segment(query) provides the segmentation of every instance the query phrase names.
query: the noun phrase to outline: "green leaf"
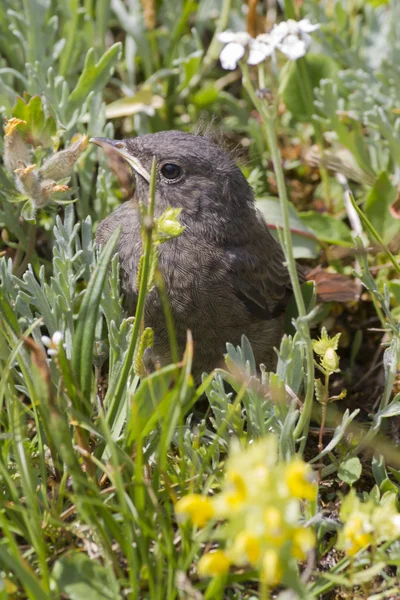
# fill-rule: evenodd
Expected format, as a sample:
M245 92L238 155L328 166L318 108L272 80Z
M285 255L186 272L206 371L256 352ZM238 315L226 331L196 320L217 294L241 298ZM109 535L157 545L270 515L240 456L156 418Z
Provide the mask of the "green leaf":
M341 220L331 215L310 210L305 212L299 213L299 217L306 226L315 233L316 237L321 241L330 244L348 247L353 247L353 239L349 227Z
M360 478L362 471L362 466L360 461L358 457L352 457L342 462L339 467L338 471L338 475L341 480L350 485L354 483Z
M107 569L99 563L80 552L74 552L60 558L55 563L52 574L60 592L66 595L71 600L120 600L121 598L117 581L112 575L112 571Z
M68 100L68 111L70 115L83 104L90 92L96 93L101 91L111 77L114 67L120 58L122 46L120 42L112 45L96 64L95 59L95 50L91 47L86 55L84 67L75 88L70 94Z
M27 595L30 600L50 600L51 597L45 591L42 587L37 577L26 561L22 556L14 556L3 542L0 546L0 561L3 569L6 568L13 572L21 582Z
M132 398L132 407L127 424L127 436L128 444L132 445L136 439L139 433L143 437L149 434L150 431L156 427L157 423L165 419L171 405L171 400L176 401L176 390L173 385L176 379L177 369L177 365L171 364L152 373L142 381L137 391Z
M310 111L310 107L305 105L305 100L300 92L305 87L300 74L296 61L288 63L287 69L282 70L281 74L282 82L282 96L284 103L295 119L302 121L309 121ZM336 61L332 58L326 55L320 54L307 54L306 61L309 75L311 82L312 88L318 87L322 79L333 78L339 70Z
M18 97L12 112L13 117L26 121L26 125L19 125L19 130L27 143L37 146L42 146L47 147L52 145L52 137L56 135L57 129L55 119L51 116L46 116L43 109L42 100L38 94L28 99Z
M390 205L394 202L397 192L396 186L392 184L386 171L383 171L379 176L374 185L366 197L364 210L365 214L386 245L390 243L393 239L400 231L400 221L393 218L390 212Z
M218 100L219 96L219 92L214 84L210 84L203 87L193 95L192 99L194 104L199 108L204 108L212 104Z
M86 399L90 397L92 374L92 364L93 348L95 336L95 330L101 296L111 260L115 250L120 233L120 228L117 228L110 237L100 256L99 262L94 271L89 282L78 316L78 320L73 342L73 368L80 386L82 397Z
M151 89L142 87L134 96L129 97L125 96L114 101L107 105L105 111L105 115L107 119L119 118L140 113L145 113L151 116L153 115L156 109L162 108L164 101L160 95L154 95Z
M316 379L315 382L315 393L317 401L321 404L323 404L327 403L328 397L328 390L326 386L322 383L321 379Z
M313 232L302 222L296 209L293 204L289 204L289 221L292 238L293 249L295 258L317 258L319 250L319 244ZM283 228L283 223L279 199L272 197L262 197L257 199L257 207L263 215L268 225L273 236L278 240L277 228Z
M36 216L36 211L35 207L30 199L28 199L24 204L21 211L21 217L26 221L32 223L36 223L35 214Z
M356 409L350 414L347 408L343 415L342 419L342 423L336 427L334 434L331 440L321 453L313 458L308 462L314 463L333 450L343 438L346 432L347 428L354 419L359 413L361 409Z

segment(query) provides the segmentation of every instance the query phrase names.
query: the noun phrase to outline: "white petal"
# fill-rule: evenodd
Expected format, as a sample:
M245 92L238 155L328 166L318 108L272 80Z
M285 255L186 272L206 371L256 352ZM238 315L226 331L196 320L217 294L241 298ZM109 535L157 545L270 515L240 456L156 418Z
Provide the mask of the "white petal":
M276 42L278 42L282 41L285 36L288 35L289 31L288 26L286 21L283 21L277 25L274 25L269 35L270 35L272 39Z
M262 34L260 34L256 37L255 41L257 42L261 42L269 46L273 49L275 49L280 40L270 34L266 33Z
M314 32L320 28L320 24L312 24L308 18L307 18L300 20L298 23L298 27L301 32L308 33Z
M52 339L53 344L57 345L58 346L61 341L62 341L64 336L63 335L61 331L57 331L53 334Z
M305 55L307 50L307 46L305 42L294 35L288 35L284 40L278 47L281 52L286 55L289 59L294 61L301 57Z
M235 39L235 33L230 31L225 31L220 33L216 36L219 41L225 44L227 44L234 41Z
M308 49L312 42L312 39L310 35L304 32L300 34L300 38L305 42L306 46L307 50Z
M255 65L260 63L272 54L274 50L274 47L261 42L255 40L251 43L250 47L249 56L247 62L250 65Z
M48 356L53 356L57 355L57 350L53 349L48 349L47 352Z
M235 42L233 42L226 45L222 50L220 54L220 58L221 64L223 68L228 70L232 70L236 69L238 61L244 56L245 52L244 46Z
M233 43L237 43L245 46L250 42L251 36L246 32L240 32L224 31L217 35L217 39L221 42L225 44Z
M288 19L286 22L287 27L287 31L288 35L294 35L298 34L299 30L299 23L296 21L292 19Z
M51 339L47 336L41 336L41 341L45 347L49 348L51 344Z

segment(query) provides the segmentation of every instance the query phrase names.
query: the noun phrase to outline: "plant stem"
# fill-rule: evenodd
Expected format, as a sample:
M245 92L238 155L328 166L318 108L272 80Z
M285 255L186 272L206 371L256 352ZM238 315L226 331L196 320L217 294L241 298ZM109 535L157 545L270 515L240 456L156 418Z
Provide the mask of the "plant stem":
M319 454L321 454L323 450L323 439L326 419L327 407L329 395L329 372L325 372L325 380L324 384L325 388L325 396L324 400L321 405L321 421L319 433L318 450ZM322 478L322 463L321 461L318 471L318 481L320 482Z
M120 399L126 390L127 382L133 366L133 359L135 351L139 338L147 291L148 283L151 267L153 236L153 224L155 196L156 161L153 159L150 182L149 203L148 210L143 227L145 236L144 243L144 259L135 317L132 334L116 388L112 405L107 415L107 421L112 423L119 406Z
M270 151L276 178L282 214L283 224L284 253L296 302L302 331L301 334L305 342L306 368L306 393L303 408L298 422L294 431L294 436L296 440L302 435L307 436L313 400L314 370L313 352L308 322L306 318L307 314L298 277L293 251L289 219L289 203L275 128L274 112L257 96L252 84L248 67L246 63L242 62L243 84L255 107L259 112L262 118L266 138Z

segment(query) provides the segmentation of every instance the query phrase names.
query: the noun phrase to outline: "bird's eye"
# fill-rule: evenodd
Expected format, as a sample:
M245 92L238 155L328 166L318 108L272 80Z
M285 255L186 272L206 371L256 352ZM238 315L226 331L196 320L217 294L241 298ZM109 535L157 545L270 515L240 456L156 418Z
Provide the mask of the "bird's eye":
M171 180L178 179L182 173L182 169L179 165L172 163L167 163L163 165L161 169L161 173L166 179Z

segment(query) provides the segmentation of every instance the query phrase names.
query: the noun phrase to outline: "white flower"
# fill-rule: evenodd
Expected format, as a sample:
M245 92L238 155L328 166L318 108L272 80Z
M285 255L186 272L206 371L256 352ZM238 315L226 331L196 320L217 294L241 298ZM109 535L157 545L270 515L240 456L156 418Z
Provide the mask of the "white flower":
M294 61L301 57L305 55L307 51L307 45L305 41L299 38L295 35L289 34L291 35L286 36L282 42L278 46L279 50L286 56L291 60Z
M60 343L61 343L64 337L61 331L56 331L50 339L48 336L42 336L41 339L42 342L45 347L48 348L47 352L48 356L53 356L57 355ZM64 349L66 346L66 344L63 344Z
M270 35L275 41L277 48L291 60L296 60L306 54L307 50L311 43L311 38L308 34L318 29L321 25L317 24L311 24L308 18L297 21L290 19L288 21L284 21L274 26Z
M299 21L289 19L274 26L270 33L260 34L254 39L246 32L236 32L226 31L217 35L218 40L225 45L220 54L220 59L222 67L228 70L232 70L236 69L239 61L248 53L246 62L250 65L256 65L262 62L273 54L277 48L291 60L296 60L305 55L308 48L311 42L311 38L308 34L318 29L320 25L310 23L309 19L303 19Z
M222 67L227 70L232 70L236 69L238 61L244 56L245 52L245 47L238 43L233 42L227 44L222 50L220 54L220 59Z
M233 70L237 68L237 64L244 56L248 49L248 54L247 63L251 65L256 65L263 61L274 52L274 47L265 40L259 39L263 36L259 36L255 39L245 32L234 33L229 31L224 31L216 37L225 45L220 54L220 60L223 68L229 70ZM268 37L265 33L264 38Z
M249 49L249 55L247 61L248 65L255 65L260 63L268 57L272 55L275 50L275 46L269 38L267 41L268 34L260 34L256 39L251 41Z
M226 31L217 35L217 39L225 45L220 54L220 59L222 67L227 70L234 70L237 66L238 61L245 55L246 48L252 36L245 32L235 32Z

